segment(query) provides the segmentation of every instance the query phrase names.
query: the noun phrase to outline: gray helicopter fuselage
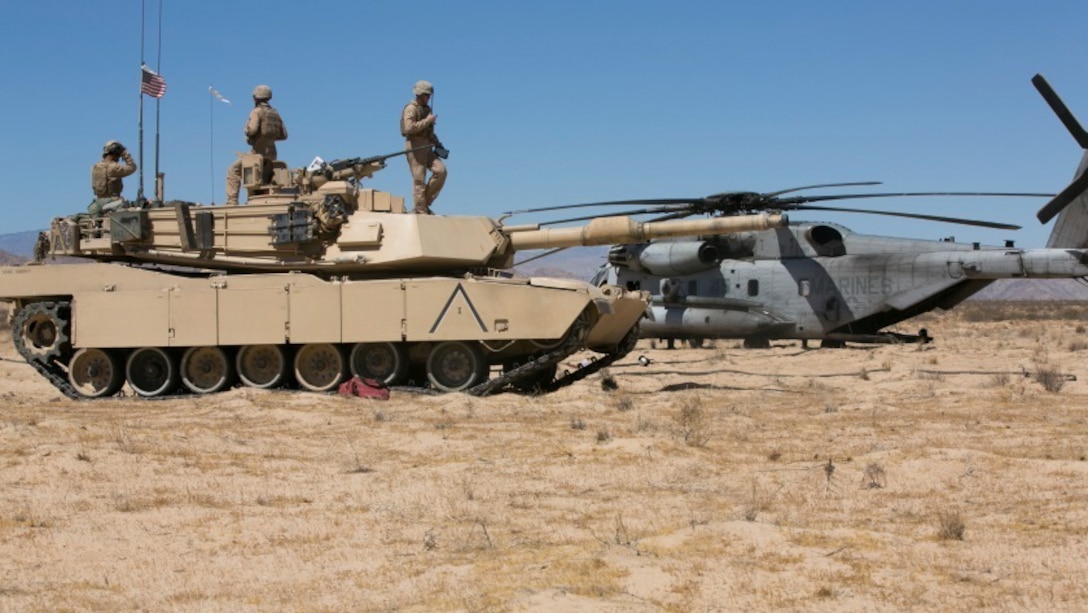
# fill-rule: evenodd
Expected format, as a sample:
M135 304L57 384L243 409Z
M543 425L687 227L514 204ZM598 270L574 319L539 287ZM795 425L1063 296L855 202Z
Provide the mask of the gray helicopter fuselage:
M879 184L875 182L823 183L769 192L727 191L702 197L618 200L543 208L524 212L621 205L646 207L636 214L658 214L664 220L699 214L725 216L762 211L825 211L870 214L1016 231L1020 226L990 221L908 212L842 207L839 201L877 198L937 196L1048 197L1035 216L1044 224L1057 217L1046 249L1025 249L941 240L926 240L857 234L835 223L793 223L774 229L614 246L594 281L651 292L652 300L641 329L643 336L669 339L744 338L748 346L766 346L771 339L820 339L833 346L847 341L866 342L929 341L925 329L912 336L884 329L936 308L950 309L1000 278L1071 278L1083 281L1088 274L1088 134L1041 75L1036 74L1032 83L1083 151L1080 164L1072 182L1058 193L1018 192L890 192L816 195L801 193L809 190Z
M613 248L597 280L649 291L653 297L647 319L641 324L644 338L719 338L875 340L884 328L935 308L951 308L996 280L1008 278L1074 278L1088 276L1088 253L1078 249L1021 249L945 241L906 239L853 233L845 227L830 223L797 223L781 229L685 240L653 242Z

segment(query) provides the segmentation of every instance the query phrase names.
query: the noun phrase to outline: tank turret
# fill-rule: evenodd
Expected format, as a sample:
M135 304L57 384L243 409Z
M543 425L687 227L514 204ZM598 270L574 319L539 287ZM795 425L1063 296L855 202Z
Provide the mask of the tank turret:
M244 206L203 206L182 201L157 208L119 210L99 219L82 216L55 219L50 230L51 254L100 260L168 264L237 272L294 270L326 275L459 273L465 271L511 268L516 251L562 247L639 243L653 238L717 234L768 229L785 225L783 216L766 214L693 220L641 222L625 217L600 218L578 227L541 229L537 224L510 226L484 216L424 216L404 214L403 199L384 192L359 187L359 180L381 168L385 156L311 165L310 169L274 172L268 184L251 189L250 203ZM264 170L243 165L243 177L265 175Z
M101 217L82 215L55 219L41 247L41 265L0 268L0 298L14 303L13 339L20 354L56 387L73 398L109 397L127 384L138 396L218 392L238 383L259 389L291 385L318 392L331 391L352 374L392 386L404 385L483 395L509 389L548 391L584 378L620 358L633 348L650 295L646 292L567 279L517 278L509 272L517 251L567 246L641 242L652 238L741 232L782 226L786 218L776 214L642 223L626 217L602 218L571 229L509 224L483 216L433 216L405 214L402 198L360 186L389 156L321 162L294 171L256 156L243 156L243 180L251 196L245 206L207 206L186 202L118 210ZM562 360L583 348L599 354L576 369L559 371ZM86 264L59 263L58 255L91 261Z

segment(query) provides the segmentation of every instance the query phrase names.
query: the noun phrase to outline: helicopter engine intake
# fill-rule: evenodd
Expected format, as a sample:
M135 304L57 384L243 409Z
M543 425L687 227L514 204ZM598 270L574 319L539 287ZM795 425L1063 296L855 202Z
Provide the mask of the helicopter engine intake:
M721 258L717 246L709 242L664 242L647 245L639 254L637 260L639 267L646 272L659 276L671 276L691 274L716 267Z

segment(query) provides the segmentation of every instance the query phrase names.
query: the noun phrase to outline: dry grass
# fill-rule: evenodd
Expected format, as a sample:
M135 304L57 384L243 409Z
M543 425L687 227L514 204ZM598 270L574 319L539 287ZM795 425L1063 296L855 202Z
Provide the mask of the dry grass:
M653 359L645 368L631 357L609 367L619 390L606 391L595 377L547 396L435 397L396 393L386 404L328 396L237 389L209 398L186 397L154 402L128 398L79 403L64 399L21 363L0 361L0 602L4 610L588 610L677 611L730 609L823 611L1006 609L1088 609L1088 585L1081 581L1088 528L1088 416L1088 370L1070 343L1073 321L1038 319L1026 323L962 318L953 313L926 319L934 345L799 351L795 343L752 352L725 341L711 350L638 349ZM1060 365L1062 388L1050 392L1036 374ZM13 357L7 337L0 357Z
M961 516L958 512L945 510L938 513L938 537L942 540L964 540L964 536L966 529L965 524Z

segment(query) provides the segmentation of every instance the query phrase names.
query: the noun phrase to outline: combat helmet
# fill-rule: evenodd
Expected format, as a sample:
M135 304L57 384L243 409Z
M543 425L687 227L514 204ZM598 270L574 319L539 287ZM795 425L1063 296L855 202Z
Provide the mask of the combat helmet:
M254 99L261 100L270 100L272 97L272 91L270 87L262 84L255 87L252 95Z
M103 150L103 156L113 154L119 154L125 149L122 143L118 141L114 140L110 140L104 145Z
M413 88L413 93L417 96L426 94L429 95L433 95L434 88L431 83L425 80L417 81Z

